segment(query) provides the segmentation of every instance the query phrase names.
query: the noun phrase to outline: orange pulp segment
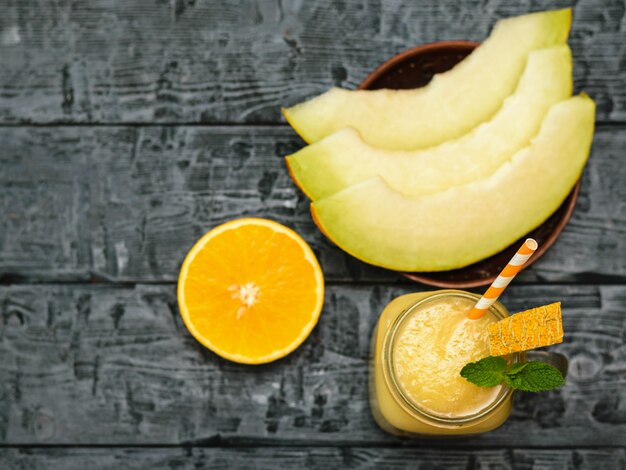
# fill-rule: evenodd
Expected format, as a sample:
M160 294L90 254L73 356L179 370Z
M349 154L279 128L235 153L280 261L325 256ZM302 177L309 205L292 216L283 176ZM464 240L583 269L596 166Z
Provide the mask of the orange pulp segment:
M297 233L274 221L257 218L245 218L227 222L206 233L193 247L184 261L180 273L178 287L178 299L181 315L187 328L198 341L217 354L232 361L248 364L267 363L283 357L297 348L308 336L316 324L323 306L324 292L323 274L313 251Z
M534 308L515 314L489 326L490 353L494 356L499 356L528 350L563 342L563 336L561 302Z

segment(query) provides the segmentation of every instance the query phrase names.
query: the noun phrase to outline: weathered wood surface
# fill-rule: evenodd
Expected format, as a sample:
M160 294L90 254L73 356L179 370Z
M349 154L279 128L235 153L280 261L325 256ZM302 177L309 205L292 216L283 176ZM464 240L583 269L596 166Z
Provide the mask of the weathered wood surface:
M0 462L15 470L41 470L56 469L71 470L123 468L127 470L153 468L187 469L196 468L221 468L272 470L277 468L296 469L362 469L465 470L469 469L536 470L590 469L621 470L626 466L625 449L586 449L566 450L562 449L546 450L531 449L481 450L429 450L425 448L401 448L353 447L341 448L315 447L243 448L231 449L207 448L100 448L66 449L53 448L13 449L0 449Z
M0 441L6 444L141 444L234 445L238 444L351 445L395 444L479 447L555 447L626 446L626 320L626 289L622 286L518 286L506 294L505 302L513 312L555 300L563 300L565 342L552 348L566 354L572 363L566 387L543 394L519 394L511 418L498 430L478 437L449 441L405 441L380 432L370 416L367 388L370 333L383 306L394 296L414 290L414 286L329 286L321 321L305 344L284 360L258 367L242 366L222 360L198 344L184 328L176 307L175 287L169 284L131 287L56 285L13 286L0 288Z
M455 39L484 40L496 19L538 10L576 5L571 42L574 55L576 89L584 89L597 100L599 120L622 121L626 120L626 38L623 0L583 1L485 1L431 0L412 2L392 0L314 1L279 0L275 1L101 0L92 2L19 0L4 3L0 17L0 122L11 123L89 122L280 123L279 106L298 102L334 86L355 87L374 67L401 50L426 42Z
M0 1L0 285L0 401L0 469L77 468L404 468L623 469L626 465L626 169L622 163L626 141L626 10L623 0L583 1L380 0L316 1L112 0ZM451 441L398 439L379 431L370 417L367 393L369 334L383 305L394 296L420 288L391 273L353 260L324 239L311 222L306 199L289 180L281 158L302 143L283 123L278 107L300 101L334 86L355 87L369 71L395 53L420 43L446 39L482 40L499 17L576 4L571 40L576 90L585 90L597 101L599 126L576 212L559 241L542 260L519 277L504 299L513 311L559 299L564 302L566 342L553 348L569 355L572 370L566 388L543 395L519 394L512 417L500 430L479 437ZM277 363L254 368L226 362L201 347L186 331L177 312L174 282L186 251L207 229L230 218L253 215L274 218L298 230L316 250L330 284L321 321L303 347Z
M258 127L156 127L33 127L0 129L0 208L0 276L5 282L23 280L84 280L92 278L117 281L175 281L185 253L203 233L214 226L237 216L262 216L277 219L300 232L316 251L328 280L353 281L401 280L400 276L359 262L334 246L315 227L309 214L308 201L289 179L282 157L300 147L297 139L288 128ZM626 127L606 126L598 129L575 215L557 243L541 261L521 275L517 282L555 281L612 282L626 279L626 165L622 164L626 142Z

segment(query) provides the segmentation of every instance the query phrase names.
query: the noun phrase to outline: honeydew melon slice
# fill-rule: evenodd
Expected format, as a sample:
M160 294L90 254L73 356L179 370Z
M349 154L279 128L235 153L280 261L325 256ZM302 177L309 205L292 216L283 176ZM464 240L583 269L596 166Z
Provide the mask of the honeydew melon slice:
M283 110L286 119L307 143L315 142L332 133L345 127L355 127L369 144L383 148L410 150L431 146L461 136L488 119L501 107L503 100L513 92L521 75L530 51L554 46L566 42L571 22L571 8L536 13L500 20L484 43L450 71L435 76L426 87L410 90L397 90L353 91L335 88L311 100Z
M528 147L521 150L489 177L423 197L411 198L393 190L379 177L364 181L312 204L312 215L319 228L340 247L357 258L372 264L396 270L409 271L436 271L460 268L485 258L501 250L541 224L555 211L567 196L581 174L589 153L594 127L595 104L587 95L581 95L564 101L554 106L547 115L539 133Z
M410 151L387 150L373 147L364 142L354 129L346 128L302 149L286 159L293 179L311 199L316 200L330 195L356 183L379 175L393 188L406 195L417 196L440 191L453 186L458 186L491 174L518 150L526 146L539 130L543 119L551 106L571 96L572 90L572 63L571 52L567 44L531 52L524 72L515 93L506 99L503 106L493 118L462 137L427 149Z

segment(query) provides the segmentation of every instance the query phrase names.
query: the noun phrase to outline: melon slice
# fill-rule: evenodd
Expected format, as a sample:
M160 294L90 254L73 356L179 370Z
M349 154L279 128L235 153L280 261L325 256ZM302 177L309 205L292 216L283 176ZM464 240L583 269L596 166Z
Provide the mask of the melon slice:
M383 148L411 150L431 146L461 136L488 119L500 108L504 99L513 92L521 75L530 51L554 46L566 42L571 22L571 8L530 14L499 21L486 41L464 60L449 71L435 76L426 87L410 90L352 91L334 88L316 98L284 110L285 118L306 142L311 143L345 127L355 127L369 144Z
M462 137L428 149L409 151L386 150L370 146L361 139L357 131L350 128L343 129L287 157L287 163L294 180L311 199L316 200L330 195L356 183L380 175L390 186L406 195L417 196L440 191L453 186L458 186L489 175L514 155L516 151L526 146L539 130L543 119L551 106L571 96L572 90L572 64L571 51L566 44L530 53L527 65L515 93L506 99L502 108L493 118Z
M341 248L363 261L390 269L406 271L434 271L460 268L485 258L503 249L542 223L560 206L580 176L588 156L593 134L595 109L594 102L584 94L558 103L548 113L539 133L528 146L521 150L489 177L423 197L411 198L391 189L380 177L372 178L311 204L313 217L320 229Z

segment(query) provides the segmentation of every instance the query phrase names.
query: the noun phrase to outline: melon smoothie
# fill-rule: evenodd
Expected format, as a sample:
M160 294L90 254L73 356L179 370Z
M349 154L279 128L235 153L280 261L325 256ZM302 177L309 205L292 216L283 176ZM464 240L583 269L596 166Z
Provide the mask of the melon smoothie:
M394 434L431 434L438 435L473 434L491 430L503 423L510 413L512 391L505 384L487 388L476 386L460 376L461 369L467 364L489 355L488 326L508 316L508 311L498 302L491 306L488 312L478 320L468 320L468 315L480 297L464 291L447 290L433 292L408 294L394 300L384 309L373 335L370 399L374 418L383 429ZM518 360L518 355L512 355L507 359L514 362Z

